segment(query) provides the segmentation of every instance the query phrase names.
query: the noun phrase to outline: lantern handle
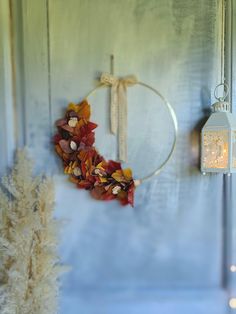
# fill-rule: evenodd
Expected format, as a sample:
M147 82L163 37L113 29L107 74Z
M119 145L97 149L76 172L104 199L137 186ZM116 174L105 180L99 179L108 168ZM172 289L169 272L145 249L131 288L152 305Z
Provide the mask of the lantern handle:
M225 100L227 97L229 93L229 87L227 83L222 83L218 84L215 88L214 93L215 98L220 102L226 101ZM217 91L220 86L223 86L224 87L223 91L223 95L222 97L218 97L218 95Z

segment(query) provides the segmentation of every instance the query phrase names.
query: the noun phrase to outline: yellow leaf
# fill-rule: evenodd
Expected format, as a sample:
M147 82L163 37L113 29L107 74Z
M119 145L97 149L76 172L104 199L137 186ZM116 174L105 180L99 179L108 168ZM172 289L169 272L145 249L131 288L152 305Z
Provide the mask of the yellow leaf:
M72 172L72 167L71 166L67 166L66 168L65 166L64 173L67 174L71 174Z
M103 164L103 162L101 162L95 167L101 170L105 170L106 169L102 166Z
M107 178L103 177L99 177L99 181L103 183L106 183L107 182Z
M123 174L126 180L128 180L128 181L132 179L132 170L129 168L123 170Z
M116 170L112 175L112 176L117 182L121 182L124 181L124 176L123 178L122 170Z
M90 106L87 101L88 100L84 100L79 104L69 103L68 108L67 106L67 111L71 111L70 110L74 111L78 114L80 118L85 118L83 119L89 120L91 112L90 107Z
M67 108L68 111L72 110L73 111L77 112L77 108L78 106L77 105L73 103L69 103L68 107Z

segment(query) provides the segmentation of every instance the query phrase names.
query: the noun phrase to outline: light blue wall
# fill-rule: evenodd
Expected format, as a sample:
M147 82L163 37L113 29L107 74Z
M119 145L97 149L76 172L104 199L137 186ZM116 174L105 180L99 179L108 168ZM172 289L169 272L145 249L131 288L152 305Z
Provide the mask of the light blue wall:
M56 186L56 214L67 221L62 231L60 251L63 261L72 266L72 271L64 276L61 297L61 313L72 314L147 314L151 313L170 314L227 314L229 295L222 282L228 267L225 251L228 247L224 235L225 215L223 209L223 179L222 175L202 176L199 171L199 132L213 98L212 92L219 79L219 46L218 42L220 26L219 0L96 0L51 0L45 1L13 0L13 10L14 46L16 94L17 141L28 145L36 161L37 171L44 170L54 175ZM110 54L115 55L115 73L119 75L136 74L140 80L156 88L167 97L177 113L179 128L178 142L174 157L160 176L137 189L134 208L122 208L116 203L101 203L90 198L87 192L77 190L62 173L62 168L51 147L50 139L54 131L53 122L62 116L68 102L80 100L94 87L101 72L110 70ZM141 87L131 87L128 93L129 118L129 165L133 168L135 177L144 175L155 168L165 157L170 147L173 134L170 119L161 102ZM115 159L116 141L109 131L108 93L104 89L91 98L92 120L100 125L96 133L96 145L104 156Z

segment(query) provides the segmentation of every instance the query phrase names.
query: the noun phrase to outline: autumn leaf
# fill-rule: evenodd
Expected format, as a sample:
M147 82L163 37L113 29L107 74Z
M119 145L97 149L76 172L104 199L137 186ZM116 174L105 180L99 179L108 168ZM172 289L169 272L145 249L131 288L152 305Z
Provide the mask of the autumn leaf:
M77 106L79 106L73 103L69 103L67 109L67 111L73 111L77 112Z
M70 147L69 141L63 139L59 141L59 144L63 152L67 153L71 153L73 152L71 148Z
M98 200L110 201L111 200L115 199L115 195L111 194L108 190L107 192L103 186L97 186L90 192L92 196L92 197Z
M89 120L91 112L90 107L90 106L87 101L88 100L84 100L79 104L70 103L67 108L67 111L72 111L76 112L79 117L84 119Z
M128 193L128 198L127 196L128 202L133 208L134 204L134 196L135 188L134 181L129 188Z
M111 174L117 170L121 170L121 163L119 162L114 161L110 160L107 163L106 168L106 172L110 174Z
M87 101L88 100L85 100L83 101L79 104L77 114L78 112L79 117L84 118L87 120L89 120L91 112L90 107L90 106Z
M123 175L122 170L116 170L112 175L112 176L117 182L121 182L125 180L124 179Z
M66 114L64 118L57 121L56 125L59 133L54 136L55 149L57 153L63 161L64 169L65 173L69 175L70 181L76 184L78 188L83 189L90 190L92 196L97 199L102 200L110 200L117 199L123 205L129 204L133 207L134 199L134 192L135 188L131 169L122 169L121 163L112 160L106 161L99 153L94 146L95 136L94 130L98 125L88 120L90 117L90 106L86 99L79 104L69 103Z
M59 142L62 138L63 137L59 134L56 134L53 138L53 142L56 144L60 143Z
M129 168L124 169L122 170L124 178L128 181L132 180L132 170Z
M112 175L113 178L118 182L127 182L131 180L132 180L132 173L131 169L127 168L128 169L120 170L116 170Z

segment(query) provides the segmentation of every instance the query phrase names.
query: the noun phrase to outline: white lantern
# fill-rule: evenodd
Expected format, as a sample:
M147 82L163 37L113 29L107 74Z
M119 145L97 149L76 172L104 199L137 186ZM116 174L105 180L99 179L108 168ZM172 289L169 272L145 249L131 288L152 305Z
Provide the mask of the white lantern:
M236 171L236 119L234 115L230 112L230 104L224 100L228 93L228 86L225 84L221 84L217 86L224 85L224 87L227 87L225 96L221 98L216 98L219 101L212 105L213 109L213 112L207 121L202 130L201 139L201 170L204 174L208 172L222 173L229 174Z

